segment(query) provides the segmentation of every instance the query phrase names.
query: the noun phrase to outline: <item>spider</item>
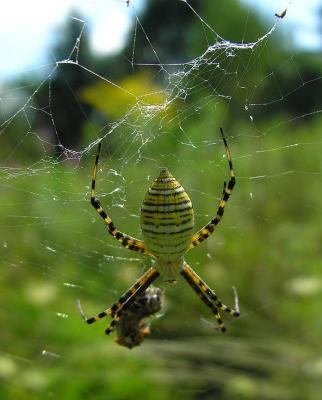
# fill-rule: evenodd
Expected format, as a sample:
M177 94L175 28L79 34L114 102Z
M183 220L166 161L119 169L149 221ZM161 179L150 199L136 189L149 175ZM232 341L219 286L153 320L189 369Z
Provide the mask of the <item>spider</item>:
M283 19L285 16L287 12L287 9L285 9L280 13L275 13L275 16L280 19Z
M116 329L117 331L117 337L116 341L117 343L130 349L136 346L139 346L150 333L150 327L146 320L149 317L160 311L162 307L163 297L162 289L151 285L141 294L136 296L134 301L125 312L123 312Z
M230 176L229 182L224 184L221 200L215 217L206 225L194 234L194 212L190 198L179 182L172 176L167 168L162 168L158 177L147 191L142 204L140 217L143 240L139 240L121 232L116 228L113 222L103 209L100 202L96 197L96 179L101 143L99 143L92 175L91 196L91 203L106 225L108 232L120 242L127 249L139 252L152 258L152 266L122 295L118 301L108 308L93 317L87 318L79 303L79 310L84 319L89 325L107 316L111 316L112 320L105 333L110 334L115 328L124 314L144 291L151 285L153 281L161 275L166 277L167 282L174 283L180 273L204 303L212 312L218 324L218 329L222 332L227 331L220 316L219 309L235 317L240 315L237 296L235 292L235 310L222 303L215 293L193 270L184 259L184 255L191 249L198 245L211 235L222 218L226 204L233 190L236 181L230 151L222 128L220 128L229 166Z

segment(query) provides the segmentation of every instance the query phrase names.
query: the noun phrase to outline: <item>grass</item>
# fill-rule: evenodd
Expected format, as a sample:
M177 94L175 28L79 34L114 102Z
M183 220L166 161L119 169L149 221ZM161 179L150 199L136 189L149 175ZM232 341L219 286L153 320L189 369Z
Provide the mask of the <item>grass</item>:
M78 166L66 163L55 165L45 164L46 168L24 174L12 172L9 180L1 177L5 189L2 193L0 215L2 228L0 289L3 306L1 310L0 399L37 399L51 398L74 399L136 399L143 396L149 399L318 399L321 392L322 359L320 310L322 306L321 245L320 181L321 171L319 135L322 125L321 121L310 128L312 145L307 139L307 127L299 126L288 136L283 130L259 139L238 137L230 142L237 178L237 186L229 203L223 221L214 236L187 255L188 261L227 304L232 302L231 285L238 286L242 316L236 320L223 316L229 332L224 337L212 328L213 320L208 311L183 280L174 288L166 287L160 279L157 284L166 288L166 302L163 317L152 321L152 337L139 348L129 350L121 347L104 334L107 321L88 326L83 323L76 308L76 300L80 298L88 315L97 312L113 302L135 279L148 262L136 254L128 252L107 234L101 221L89 204L88 196L92 158L84 158ZM216 208L228 170L225 160L220 158L224 151L219 142L216 146L189 148L178 145L176 157L162 159L191 194L196 212L198 227L207 222ZM142 160L135 168L115 164L115 169L121 168L125 180L107 173L108 161L105 154L102 159L97 189L104 204L110 204L110 211L120 229L139 237L138 208L149 183L146 177L156 172L155 166ZM205 122L200 120L191 135L196 142ZM117 186L123 190L110 194Z

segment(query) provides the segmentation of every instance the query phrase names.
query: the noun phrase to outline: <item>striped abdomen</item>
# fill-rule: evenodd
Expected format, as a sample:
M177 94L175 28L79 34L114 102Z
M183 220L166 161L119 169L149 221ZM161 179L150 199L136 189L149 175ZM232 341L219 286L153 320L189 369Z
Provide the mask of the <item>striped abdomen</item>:
M167 169L162 169L159 176L154 182L148 191L144 199L141 210L141 225L144 241L149 251L160 260L167 262L171 262L177 260L182 257L190 246L193 233L194 221L194 215L191 200L179 182L171 175Z

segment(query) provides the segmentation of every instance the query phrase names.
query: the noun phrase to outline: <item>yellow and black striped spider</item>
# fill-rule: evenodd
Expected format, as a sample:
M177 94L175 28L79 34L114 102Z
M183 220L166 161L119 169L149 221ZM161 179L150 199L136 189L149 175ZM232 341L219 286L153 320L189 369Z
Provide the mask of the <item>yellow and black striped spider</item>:
M229 165L230 177L228 185L225 181L220 203L216 215L210 222L194 234L194 212L190 198L182 186L170 173L166 168L161 169L159 176L148 190L144 198L140 214L142 234L144 241L128 236L117 229L111 219L105 212L96 196L95 186L98 162L101 147L101 143L99 143L92 176L91 203L105 223L109 233L113 236L127 249L139 252L152 258L153 262L151 267L139 278L129 290L124 293L116 303L93 317L87 318L79 305L82 316L87 323L91 324L107 316L111 316L112 320L105 332L109 334L114 330L124 313L130 308L133 303L152 283L159 275L163 275L168 282L175 282L180 273L214 315L221 332L226 330L218 310L223 311L235 317L239 316L237 296L235 292L235 309L231 309L221 302L214 291L197 275L184 259L185 253L202 242L212 234L223 216L225 207L234 187L236 182L229 148L222 129L220 129Z

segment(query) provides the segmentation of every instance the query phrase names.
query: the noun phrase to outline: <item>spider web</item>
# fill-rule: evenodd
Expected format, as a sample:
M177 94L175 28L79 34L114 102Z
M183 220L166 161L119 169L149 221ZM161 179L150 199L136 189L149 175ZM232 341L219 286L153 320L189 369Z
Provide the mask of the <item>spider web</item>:
M127 70L123 78L111 77L82 57L84 38L88 29L87 22L77 17L72 18L78 32L67 56L56 60L41 78L3 87L1 98L1 201L3 296L8 300L2 314L9 331L3 338L4 347L0 360L0 374L6 378L6 388L10 388L14 374L28 364L32 368L23 374L20 386L34 389L37 394L60 391L52 388L51 371L64 375L78 361L82 372L74 374L79 378L85 370L95 380L86 366L97 351L116 367L120 353L130 363L135 361L103 334L107 322L101 322L89 327L82 323L75 304L79 298L89 315L97 313L119 298L149 264L149 260L127 251L111 238L89 202L92 169L98 142L103 142L97 180L97 196L120 231L140 238L139 209L145 193L163 166L167 166L193 199L197 229L213 218L220 200L223 181L228 180L229 172L218 127L223 127L227 135L237 177L237 184L222 221L214 235L187 255L188 262L216 291L226 304L233 304L232 285L238 288L242 316L235 320L223 315L229 334L223 339L215 329L215 323L205 307L185 283L180 281L176 287L166 287L161 281L156 283L165 289L165 301L162 318L152 320L153 336L138 349L137 369L153 365L147 380L161 375L170 380L178 398L207 398L219 393L223 397L250 393L254 397L270 375L275 384L264 398L290 398L272 371L287 377L286 381L305 391L306 383L320 385L314 380L321 376L321 361L308 346L298 351L300 342L312 341L318 346L318 333L321 323L316 316L322 283L319 267L321 148L321 102L313 95L320 92L321 76L314 55L309 67L303 69L305 55L296 51L276 48L283 19L276 18L267 29L254 33L246 20L242 37L233 40L218 32L215 20L206 13L207 7L196 10L188 0L172 5L187 13L194 26L187 34L192 42L188 57L171 59L146 29L133 1L128 5L133 15L134 27L128 52L117 57L126 60ZM56 79L60 72L74 100L74 106L84 117L84 135L75 142L72 132L63 132L57 124L65 107L57 108L55 97L58 90ZM87 83L81 91L73 90L72 79L76 71ZM204 365L204 377L193 377L193 361ZM220 382L229 379L233 382L231 389L223 389ZM310 319L310 333L300 316ZM175 360L183 358L180 375ZM151 365L142 361L147 354L151 359ZM167 369L158 365L161 361L168 363ZM24 331L27 340L22 339L18 331ZM169 378L174 371L178 383ZM185 387L183 383L188 377L192 382ZM289 372L288 366L302 365ZM130 369L123 372L124 380L128 376ZM18 345L13 352L11 340ZM272 362L277 356L279 368ZM46 93L45 100L38 93ZM252 374L252 368L261 372Z

